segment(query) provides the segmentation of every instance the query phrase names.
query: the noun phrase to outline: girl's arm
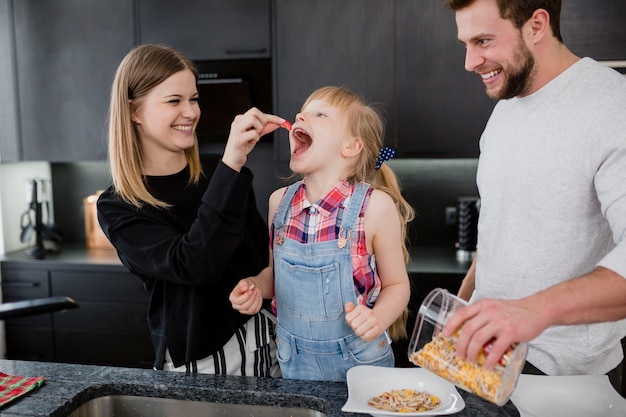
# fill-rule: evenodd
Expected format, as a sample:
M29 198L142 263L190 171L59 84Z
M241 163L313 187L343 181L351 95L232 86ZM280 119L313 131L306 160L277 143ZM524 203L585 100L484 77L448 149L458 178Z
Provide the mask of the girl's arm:
M402 315L409 301L410 295L410 286L402 249L403 244L400 219L394 203L390 196L379 190L373 190L365 215L365 233L369 252L375 255L378 274L381 280L382 288L372 310L364 306L346 306L346 319L356 333L365 340L372 341L382 334L398 317Z

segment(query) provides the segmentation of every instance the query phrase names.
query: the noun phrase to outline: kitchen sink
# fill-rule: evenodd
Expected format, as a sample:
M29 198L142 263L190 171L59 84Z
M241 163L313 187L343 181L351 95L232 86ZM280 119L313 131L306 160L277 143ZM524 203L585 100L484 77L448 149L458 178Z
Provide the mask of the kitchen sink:
M301 408L260 405L235 404L173 399L169 399L127 395L110 395L92 399L86 402L67 417L163 417L167 416L204 417L240 417L244 416L265 417L327 417L323 412Z

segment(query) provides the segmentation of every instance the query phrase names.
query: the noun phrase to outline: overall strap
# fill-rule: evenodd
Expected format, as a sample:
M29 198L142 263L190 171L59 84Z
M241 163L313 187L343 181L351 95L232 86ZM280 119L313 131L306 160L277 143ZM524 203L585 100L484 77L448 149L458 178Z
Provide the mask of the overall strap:
M296 192L302 183L304 181L300 180L290 185L286 190L282 198L278 208L274 217L274 226L276 230L277 230L283 227L287 221L289 212L290 212L291 202Z
M359 215L368 190L370 189L370 185L361 181L355 187L343 216L341 224L341 229L346 231L349 233L356 228Z

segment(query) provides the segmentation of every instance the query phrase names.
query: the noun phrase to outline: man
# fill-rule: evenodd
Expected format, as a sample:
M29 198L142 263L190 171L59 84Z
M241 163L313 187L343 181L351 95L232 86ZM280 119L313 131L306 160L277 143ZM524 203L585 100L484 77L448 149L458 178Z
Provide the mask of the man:
M477 182L481 199L477 254L460 288L459 295L473 303L453 316L446 325L445 334L449 336L462 326L457 344L457 354L473 363L484 344L494 343L484 367L490 370L512 342L530 341L527 371L552 375L607 374L619 390L619 367L623 358L620 341L626 334L626 278L626 80L621 74L590 59L576 57L563 43L559 29L560 0L447 0L455 15L459 39L466 47L465 69L479 74L489 97L498 100L481 138Z

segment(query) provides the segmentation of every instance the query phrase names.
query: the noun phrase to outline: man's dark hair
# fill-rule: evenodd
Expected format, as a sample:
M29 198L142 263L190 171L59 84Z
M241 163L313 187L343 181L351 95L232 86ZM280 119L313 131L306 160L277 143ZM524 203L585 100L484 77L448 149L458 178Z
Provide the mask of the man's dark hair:
M547 11L550 16L550 26L555 37L561 42L563 41L560 31L560 26L561 0L495 0L502 18L510 20L518 30L526 23L537 9L543 9ZM447 5L455 12L471 5L476 0L445 0Z

